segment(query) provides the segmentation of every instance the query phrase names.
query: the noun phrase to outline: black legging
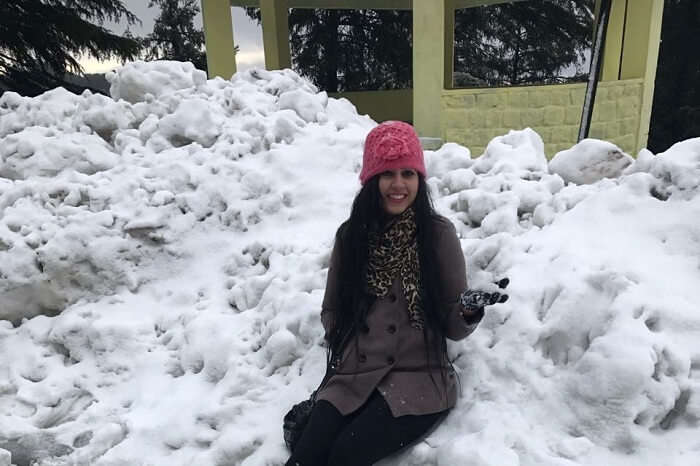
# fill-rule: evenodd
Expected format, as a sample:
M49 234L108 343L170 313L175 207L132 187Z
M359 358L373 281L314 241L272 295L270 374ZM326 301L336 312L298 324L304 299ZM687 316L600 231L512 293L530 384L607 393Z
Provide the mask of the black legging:
M343 416L332 404L323 399L317 402L310 416L309 421L295 449L285 466L368 466L412 443L426 433L445 416L446 412L423 415L404 415L396 418L392 416L389 406L381 395L375 390L367 401L361 408L347 416Z

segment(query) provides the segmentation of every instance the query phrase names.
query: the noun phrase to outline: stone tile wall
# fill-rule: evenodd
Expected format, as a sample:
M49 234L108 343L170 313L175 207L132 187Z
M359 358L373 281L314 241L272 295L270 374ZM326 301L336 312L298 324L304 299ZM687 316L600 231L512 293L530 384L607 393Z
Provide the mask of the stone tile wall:
M456 142L468 147L474 156L480 155L492 138L505 134L511 129L533 128L545 141L545 151L549 159L561 150L568 149L576 143L586 87L585 83L577 84L499 88L444 90L442 96L443 124L443 139L447 142ZM611 141L631 155L636 155L639 148L644 147L647 141L637 141L641 110L643 79L601 82L598 88L589 137Z

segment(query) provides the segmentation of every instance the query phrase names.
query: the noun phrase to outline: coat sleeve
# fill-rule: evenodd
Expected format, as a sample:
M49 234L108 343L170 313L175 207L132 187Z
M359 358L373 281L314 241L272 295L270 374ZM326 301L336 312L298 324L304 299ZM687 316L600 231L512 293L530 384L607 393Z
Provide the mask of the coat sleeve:
M469 324L462 315L463 310L460 300L461 294L467 289L466 266L463 252L454 226L449 220L445 219L441 223L437 236L437 265L440 272L439 291L440 307L447 313L446 326L446 337L452 340L459 340L465 338L474 331L480 320L469 319Z
M340 290L339 273L340 249L339 241L336 240L332 250L328 271L325 291L322 304L321 319L325 332L324 339L328 342L332 331L335 316L339 309L339 294Z

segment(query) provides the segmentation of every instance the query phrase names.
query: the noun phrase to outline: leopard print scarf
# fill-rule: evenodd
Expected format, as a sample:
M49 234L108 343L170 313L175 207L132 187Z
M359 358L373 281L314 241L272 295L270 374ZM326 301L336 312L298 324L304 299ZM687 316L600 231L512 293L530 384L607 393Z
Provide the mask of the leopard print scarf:
M400 277L403 291L408 303L408 312L411 326L422 331L424 324L424 320L419 292L421 286L420 277L420 267L416 231L415 212L412 206L395 218L383 232L372 232L369 236L369 254L367 274L368 290L378 297L386 297L397 273Z

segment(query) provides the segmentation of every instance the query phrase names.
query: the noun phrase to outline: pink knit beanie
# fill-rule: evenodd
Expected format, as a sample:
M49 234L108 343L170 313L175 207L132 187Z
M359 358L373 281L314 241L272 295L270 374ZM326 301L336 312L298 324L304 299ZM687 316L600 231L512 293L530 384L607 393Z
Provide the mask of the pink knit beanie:
M363 166L359 176L362 186L375 175L384 171L403 168L411 168L426 176L422 147L415 131L411 125L398 121L386 121L373 128L368 134L364 143Z

